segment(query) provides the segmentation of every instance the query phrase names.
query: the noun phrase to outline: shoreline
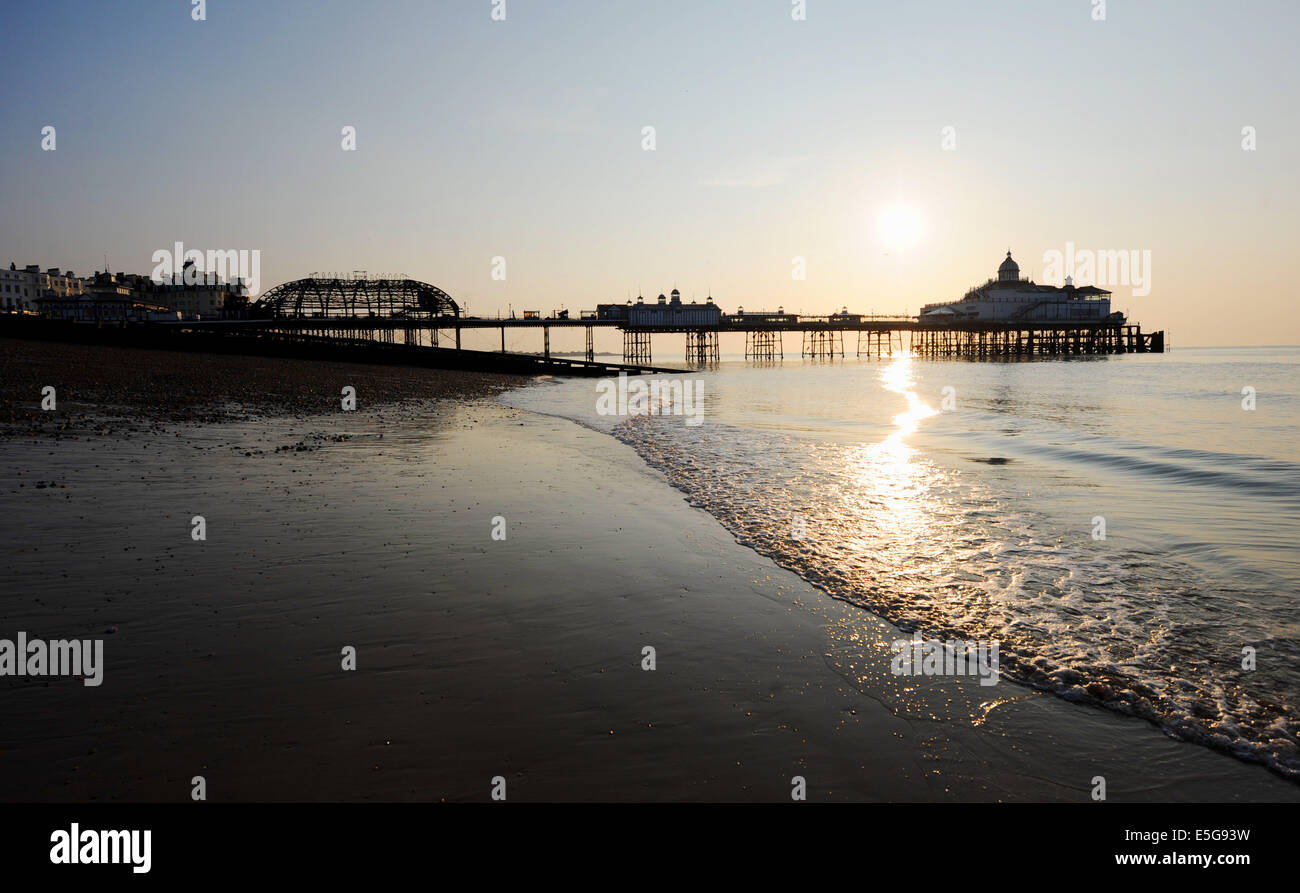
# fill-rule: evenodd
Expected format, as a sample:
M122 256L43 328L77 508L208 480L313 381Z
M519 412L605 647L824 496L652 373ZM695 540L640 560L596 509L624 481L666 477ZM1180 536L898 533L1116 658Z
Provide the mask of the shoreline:
M168 437L0 439L6 461L5 572L20 596L5 607L0 633L105 638L104 685L4 679L5 799L188 801L190 777L203 773L212 800L488 800L490 779L500 774L518 800L789 800L793 776L806 778L809 800L1090 801L1091 778L1104 775L1113 801L1300 800L1300 789L1264 769L1164 736L1143 721L1081 707L1027 689L932 677L901 680L889 672L888 642L900 631L862 609L834 599L745 546L619 440L562 419L510 408L484 395L365 408L358 412L179 425ZM190 541L190 514L206 514L208 541ZM340 669L343 645L357 647L358 670ZM656 647L657 669L641 669L645 646ZM37 490L17 483L49 478L61 486ZM496 517L506 520L506 540L491 537Z

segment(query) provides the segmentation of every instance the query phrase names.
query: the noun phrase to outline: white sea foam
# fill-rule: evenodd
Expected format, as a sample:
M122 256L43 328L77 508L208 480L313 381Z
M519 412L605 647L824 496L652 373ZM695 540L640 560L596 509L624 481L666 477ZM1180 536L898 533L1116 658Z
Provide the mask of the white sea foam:
M778 369L726 368L714 378L703 425L689 428L672 418L592 419L579 383L530 389L509 397L515 405L572 418L622 439L743 542L831 594L932 638L1000 641L1003 678L1148 719L1180 737L1267 764L1280 773L1300 780L1296 703L1300 700L1300 570L1291 551L1300 533L1300 470L1293 447L1300 430L1300 397L1274 394L1291 408L1243 443L1240 417L1205 410L1205 402L1230 374L1211 358L1180 367L1114 363L986 365L955 363L794 365ZM917 409L947 381L956 381L963 410L931 418ZM1141 411L1134 411L1117 385L1127 375L1142 382ZM1097 515L1109 521L1104 540L1089 534ZM1278 372L1262 363L1251 375L1262 382ZM1256 668L1241 667L1245 647L1255 648ZM790 535L795 517L802 535Z

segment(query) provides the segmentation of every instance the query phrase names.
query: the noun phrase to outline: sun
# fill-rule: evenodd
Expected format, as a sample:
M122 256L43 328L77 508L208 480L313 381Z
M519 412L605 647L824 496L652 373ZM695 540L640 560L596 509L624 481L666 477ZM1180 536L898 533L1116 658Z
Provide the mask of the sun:
M905 203L896 203L882 208L877 218L877 226L880 237L890 248L901 249L911 247L919 241L923 231L923 222L920 212L914 207Z

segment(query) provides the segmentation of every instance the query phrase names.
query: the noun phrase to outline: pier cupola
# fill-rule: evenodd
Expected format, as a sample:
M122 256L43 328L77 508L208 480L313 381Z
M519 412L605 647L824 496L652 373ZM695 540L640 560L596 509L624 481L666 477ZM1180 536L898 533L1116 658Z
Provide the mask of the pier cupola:
M1012 258L1010 249L1008 250L1006 258L1001 264L998 269L998 281L1009 281L1014 282L1019 280L1019 269L1018 265Z
M667 301L666 296L662 293L658 296L657 303L661 305L665 305Z
M681 297L679 289L674 288L670 294L670 303L675 304L681 304Z

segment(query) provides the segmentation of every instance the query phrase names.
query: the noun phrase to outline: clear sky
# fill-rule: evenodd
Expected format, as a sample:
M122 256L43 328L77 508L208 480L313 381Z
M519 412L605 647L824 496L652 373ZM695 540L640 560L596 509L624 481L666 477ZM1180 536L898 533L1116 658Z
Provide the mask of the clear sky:
M0 260L90 271L103 266L148 274L156 249L259 249L262 289L319 270L397 271L441 286L478 316L513 309L583 308L672 289L725 307L915 312L923 302L952 299L993 274L1010 246L1024 273L1041 279L1049 250L1150 251L1149 295L1116 284L1114 305L1147 327L1168 329L1175 344L1300 344L1294 285L1300 272L1299 4L1294 1L1107 0L1104 21L1094 20L1095 0L806 0L806 21L794 20L792 0L505 0L506 21L492 20L493 0L274 0L208 0L205 21L193 21L190 0L2 0L0 85ZM342 150L342 127L356 127L356 151ZM41 150L44 126L56 127L56 151ZM505 281L492 279L494 257L505 257ZM1256 149L1243 150L1243 127L1255 128ZM654 127L655 149L644 150L643 127Z

